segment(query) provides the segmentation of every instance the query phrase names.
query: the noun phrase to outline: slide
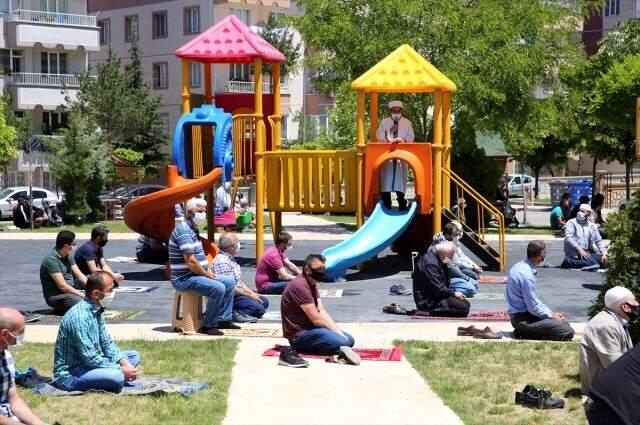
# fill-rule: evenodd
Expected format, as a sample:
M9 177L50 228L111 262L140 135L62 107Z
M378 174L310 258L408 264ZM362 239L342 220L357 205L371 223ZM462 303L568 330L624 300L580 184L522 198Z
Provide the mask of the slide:
M124 211L124 220L126 225L136 232L161 241L168 241L171 233L175 226L175 205L203 193L219 181L230 181L233 176L233 158L231 134L232 130L232 116L213 105L204 105L199 108L194 108L192 112L181 117L176 126L173 142L173 161L175 165L168 166L167 179L171 187L136 199L126 205ZM191 126L210 126L214 128L213 160L214 170L199 178L191 179L186 178L190 172L187 159L190 153ZM218 251L213 243L201 238L206 253Z
M321 254L327 258L325 266L325 275L328 280L334 280L344 278L349 267L362 263L380 253L404 232L411 222L417 210L417 203L412 201L408 211L387 210L380 201L362 227L346 240L332 247L325 249Z

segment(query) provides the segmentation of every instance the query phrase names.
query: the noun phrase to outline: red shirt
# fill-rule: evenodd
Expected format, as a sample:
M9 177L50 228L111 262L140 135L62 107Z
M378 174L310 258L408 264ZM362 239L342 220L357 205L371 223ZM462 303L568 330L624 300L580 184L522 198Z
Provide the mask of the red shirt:
M297 334L306 329L313 328L313 324L300 306L313 303L317 308L318 304L319 294L316 286L309 283L304 276L298 276L289 283L282 294L281 303L281 314L284 338L285 336L291 343Z
M266 250L258 262L256 269L255 283L256 287L259 292L266 290L270 285L271 283L281 281L277 272L278 270L284 267L284 261L287 257L278 250L277 246L272 246Z

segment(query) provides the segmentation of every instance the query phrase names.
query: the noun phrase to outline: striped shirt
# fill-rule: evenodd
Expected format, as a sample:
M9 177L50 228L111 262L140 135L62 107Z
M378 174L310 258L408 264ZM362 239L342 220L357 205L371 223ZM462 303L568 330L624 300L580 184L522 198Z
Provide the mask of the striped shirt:
M243 287L243 283L241 277L241 268L232 256L226 252L221 251L216 256L213 263L214 272L216 275L232 277L234 279L236 286Z
M0 355L0 416L3 416L19 422L18 418L14 415L9 402L8 395L11 388L15 387L15 369L13 357L8 350L4 350Z
M54 384L61 384L71 375L71 371L76 368L96 369L101 368L120 368L119 362L125 355L119 350L107 329L102 314L102 309L87 298L85 298L69 310L65 315L59 327L54 354Z
M189 270L184 258L184 254L193 254L205 270L208 266L208 261L203 249L202 244L199 239L197 234L187 222L181 222L177 224L170 237L168 249L171 269L171 280L173 284L180 282L196 275Z

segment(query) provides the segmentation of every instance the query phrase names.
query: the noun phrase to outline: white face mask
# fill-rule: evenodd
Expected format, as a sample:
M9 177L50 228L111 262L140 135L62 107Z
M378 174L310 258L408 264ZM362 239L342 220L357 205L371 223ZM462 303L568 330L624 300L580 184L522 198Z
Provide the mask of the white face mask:
M442 259L443 264L447 264L451 262L451 258L445 257L446 258Z
M11 332L8 333L16 340L14 344L9 345L8 349L10 350L8 351L16 351L21 349L25 346L26 339L24 331L21 335L14 336Z
M401 113L396 113L398 114L393 113L392 112L391 117L394 121L399 121L402 115Z
M289 245L285 245L284 250L285 251L289 251L293 246L293 244Z
M579 210L576 217L578 222L582 223L586 222L587 218L584 212L580 211Z
M193 218L193 222L198 226L202 225L206 223L206 213L204 212L197 212Z
M224 184L224 188L227 190L231 189L231 183L229 182L225 182Z
M106 296L103 299L99 300L99 304L100 304L102 308L107 309L112 303L115 297L115 291L111 291L113 292L107 294L107 293L100 292Z

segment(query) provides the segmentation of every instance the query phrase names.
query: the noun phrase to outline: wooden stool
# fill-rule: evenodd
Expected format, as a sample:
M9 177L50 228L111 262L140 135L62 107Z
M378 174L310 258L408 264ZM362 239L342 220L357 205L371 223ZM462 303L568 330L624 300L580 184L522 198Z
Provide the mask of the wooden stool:
M174 331L181 332L185 334L196 334L202 326L202 316L203 312L202 301L202 296L192 292L186 291L176 291L174 297L174 302L172 318L172 326ZM180 308L182 304L182 309Z

